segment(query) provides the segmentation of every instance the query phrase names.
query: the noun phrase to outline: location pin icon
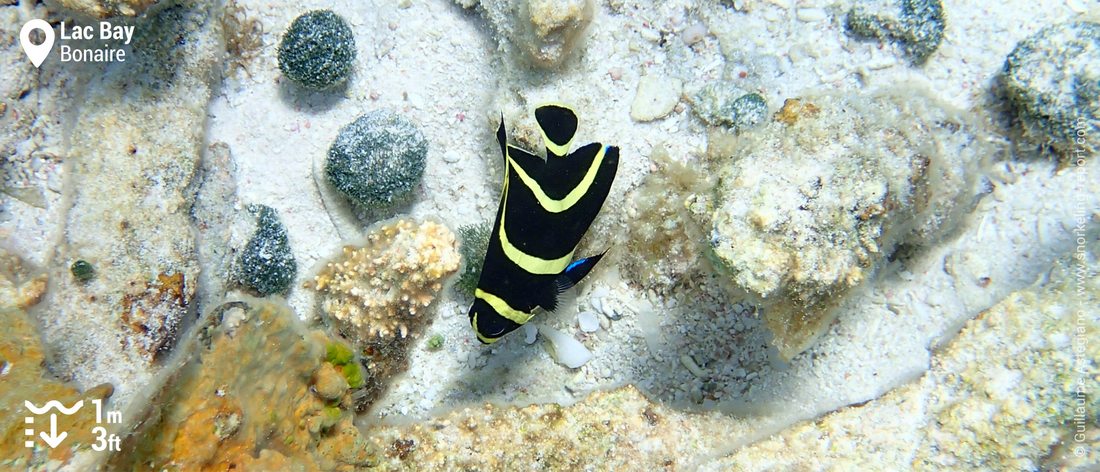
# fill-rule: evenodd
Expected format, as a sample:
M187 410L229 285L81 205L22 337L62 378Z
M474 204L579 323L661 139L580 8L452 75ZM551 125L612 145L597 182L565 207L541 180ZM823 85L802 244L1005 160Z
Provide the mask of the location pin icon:
M32 19L23 26L20 33L20 40L22 47L34 66L38 68L51 51L55 37L54 31L51 25L46 21L39 19ZM42 44L36 45L31 42L30 37L30 33L36 29L41 30L45 38Z

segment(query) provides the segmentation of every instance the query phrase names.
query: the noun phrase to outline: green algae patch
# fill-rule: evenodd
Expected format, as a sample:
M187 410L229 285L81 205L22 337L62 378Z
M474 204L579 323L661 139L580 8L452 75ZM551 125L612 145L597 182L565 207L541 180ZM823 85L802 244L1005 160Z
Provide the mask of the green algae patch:
M346 344L338 341L328 342L326 349L326 361L337 366L341 366L350 363L354 358L354 354Z
M343 365L341 369L348 384L352 388L360 388L364 386L365 382L361 367L354 363L348 363L350 364Z
M453 286L454 292L467 297L472 297L480 278L489 241L492 231L492 222L488 220L463 226L458 229L459 248L464 264L463 269Z
M353 202L365 209L373 211L385 211L407 202L413 197L413 190L423 177L428 151L428 143L425 136L415 124L403 116L389 110L375 110L362 115L342 128L328 152L324 171L328 182Z

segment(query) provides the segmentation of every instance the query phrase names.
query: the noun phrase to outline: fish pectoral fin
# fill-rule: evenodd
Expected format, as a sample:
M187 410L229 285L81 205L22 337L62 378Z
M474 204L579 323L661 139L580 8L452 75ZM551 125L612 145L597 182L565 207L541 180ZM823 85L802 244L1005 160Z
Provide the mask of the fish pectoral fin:
M563 294L587 276L595 265L607 252L575 261L570 264L554 279L553 283L547 284L536 295L536 303L547 311L555 311L559 305Z
M535 304L549 312L553 312L558 308L560 299L561 291L556 283L545 283L533 294Z
M586 276L603 255L598 255L575 261L570 264L549 283L545 284L536 294L535 302L544 309L551 312L555 311L561 303L564 294Z

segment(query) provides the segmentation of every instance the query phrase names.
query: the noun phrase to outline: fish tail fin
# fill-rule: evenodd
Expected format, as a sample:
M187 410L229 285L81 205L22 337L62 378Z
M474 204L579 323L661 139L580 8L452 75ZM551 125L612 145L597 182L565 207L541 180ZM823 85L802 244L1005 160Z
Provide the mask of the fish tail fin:
M567 155L578 127L578 119L576 113L568 107L560 104L547 104L536 108L535 117L543 137L548 154L560 157Z

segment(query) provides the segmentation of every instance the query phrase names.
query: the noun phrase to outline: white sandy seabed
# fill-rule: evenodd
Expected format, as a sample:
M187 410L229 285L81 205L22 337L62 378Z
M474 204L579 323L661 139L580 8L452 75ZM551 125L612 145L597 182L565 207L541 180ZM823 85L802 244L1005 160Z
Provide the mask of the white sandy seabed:
M314 317L312 292L301 287L319 263L337 251L343 241L323 207L312 174L315 160L323 158L339 129L360 114L380 107L396 110L420 126L430 145L425 176L409 215L439 219L452 228L490 218L496 209L499 183L488 163L498 157L490 121L506 107L510 117L529 113L534 104L552 100L573 104L581 113L579 140L618 144L623 149L619 175L593 234L621 233L629 222L618 212L650 168L652 148L663 144L676 161L699 162L706 148L706 130L683 102L666 118L639 124L628 116L640 76L651 74L680 78L689 92L740 66L729 62L730 50L745 57L773 111L786 99L817 89L859 90L906 80L925 82L945 100L965 110L978 108L1014 44L1044 26L1076 17L1076 1L1016 2L1012 5L947 1L947 38L924 67L911 67L894 46L850 38L843 30L843 16L852 2L823 0L746 0L752 11L740 13L723 2L676 0L665 2L599 1L584 44L557 71L541 72L518 67L515 58L500 53L490 25L476 12L442 0L383 1L293 2L237 1L247 16L263 24L263 44L246 68L227 75L209 107L208 142L226 142L233 153L241 201L276 207L285 225L300 269L288 302L307 320ZM572 402L591 390L632 383L654 398L687 407L761 413L760 434L848 405L872 399L927 370L933 348L953 336L961 324L1014 290L1028 285L1058 257L1072 249L1076 213L1100 207L1098 165L1058 172L1048 161L1006 161L995 165L994 191L980 202L958 235L878 280L846 302L840 318L809 352L783 364L768 350L766 329L750 308L715 292L694 300L663 300L629 287L612 264L598 269L579 292L576 307L536 319L536 323L579 335L595 357L575 371L556 364L539 344L527 345L520 332L488 348L479 345L469 329L464 302L448 291L428 332L445 336L443 350L414 349L408 374L393 385L371 414L392 418L423 418L459 405L490 400L515 403ZM285 83L276 66L275 51L283 30L299 13L316 8L331 8L349 21L356 35L358 59L353 77L341 95L303 93ZM600 313L601 329L581 336L575 313L591 309ZM681 33L701 28L707 33L699 43L687 46ZM39 238L49 230L7 232L13 240ZM972 283L989 276L988 287Z

